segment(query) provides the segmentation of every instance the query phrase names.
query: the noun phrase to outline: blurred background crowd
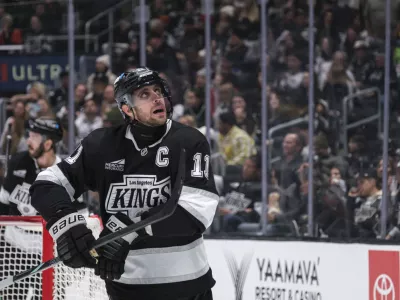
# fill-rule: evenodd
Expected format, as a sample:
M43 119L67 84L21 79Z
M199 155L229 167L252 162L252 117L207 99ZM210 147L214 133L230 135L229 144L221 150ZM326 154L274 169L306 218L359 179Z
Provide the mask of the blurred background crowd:
M385 0L314 0L315 24L308 24L309 0L269 0L267 8L267 54L261 51L260 24L261 16L260 3L256 0L215 0L211 20L211 131L212 163L221 200L210 234L259 234L260 228L261 202L267 203L267 235L272 236L302 236L307 235L308 153L311 146L314 151L314 232L318 237L385 238L380 236L382 205L382 144L385 56ZM85 70L73 73L66 69L61 71L51 85L34 80L23 90L8 92L0 91L6 116L0 142L0 146L5 152L5 135L12 134L11 154L27 149L24 132L26 119L44 116L61 118L66 138L58 144L57 154L68 155L68 78L74 75L75 123L76 144L96 128L121 124L123 120L114 100L113 82L120 73L140 66L140 30L135 18L138 1L75 0L76 55L85 57ZM174 120L197 128L205 134L206 92L204 6L201 0L149 0L146 45L146 65L160 72L171 86L174 105ZM38 56L67 55L67 1L50 0L32 1L0 0L0 65L7 56L33 55ZM400 1L392 0L390 72L390 116L388 182L387 231L399 224L400 184L400 116L399 89L400 63ZM268 140L261 139L261 58L265 54L267 63L267 76ZM261 197L261 164L260 145L266 143L268 151L268 194L266 200ZM309 25L313 28L315 35L314 73L309 73ZM314 78L314 116L307 115L310 78ZM314 119L314 137L310 141L307 134L309 117ZM92 39L84 38L89 22Z

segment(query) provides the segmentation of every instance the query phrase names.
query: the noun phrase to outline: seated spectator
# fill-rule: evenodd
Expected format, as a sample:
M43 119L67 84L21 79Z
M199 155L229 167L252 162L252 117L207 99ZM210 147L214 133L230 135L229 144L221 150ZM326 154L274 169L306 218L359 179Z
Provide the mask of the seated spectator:
M69 75L68 71L62 71L59 76L59 78L61 85L60 87L49 93L49 97L50 103L54 112L55 113L59 112L62 107L67 105L68 101L68 93L69 79Z
M2 17L2 26L0 32L0 45L19 45L23 43L22 34L21 30L16 28L13 28L13 19L11 15L7 14Z
M299 50L290 52L287 56L287 71L282 74L276 83L276 87L279 91L284 92L289 92L299 89L302 83L304 74L303 70L304 60L303 53Z
M333 166L339 168L341 174L347 174L348 165L346 161L340 156L335 156L331 153L328 142L327 137L323 134L318 134L314 139L314 150L316 158L315 162L315 166L318 170L320 176L324 177L324 180L328 180L331 174L331 170Z
M22 100L18 100L13 103L13 116L9 117L6 121L1 137L0 142L2 153L5 154L7 146L7 135L11 135L10 155L14 155L18 152L20 152L28 150L28 147L26 143L25 132L26 122L28 118L26 108L26 103Z
M182 53L187 54L191 51L189 50L196 51L201 50L204 45L204 38L203 33L196 28L195 20L194 17L189 15L184 17L182 24L182 31L178 41L179 46L176 48Z
M242 31L252 33L247 36L247 40L254 40L258 38L258 36L260 25L260 9L258 5L256 0L237 0L233 3L236 10L236 19L237 25Z
M391 201L393 205L398 205L400 202L400 184L396 175L395 169L396 171L395 161L392 157L388 157L387 176L388 181L387 183ZM382 182L383 176L383 158L381 158L376 169L377 173L378 180L378 184Z
M101 105L101 115L104 119L104 116L114 108L118 108L117 102L115 101L114 94L114 86L112 85L107 85L104 90L103 95L103 101Z
M206 70L203 68L196 72L196 76L195 81L193 87L194 90L197 91L205 92L206 86ZM214 87L211 87L210 94L210 109L211 115L214 113L215 109L215 91Z
M242 63L252 58L248 56L248 47L244 44L243 39L247 36L243 35L246 34L236 27L235 26L232 30L231 34L226 46L225 51L225 57L232 63L234 67L239 68L240 68Z
M235 117L231 112L226 112L219 115L219 122L218 126L219 134L219 141L218 146L220 151L224 158L227 165L242 165L246 159L250 157L253 153L254 149L254 140L243 130L236 126Z
M116 75L111 72L110 69L110 63L109 56L107 55L104 55L97 57L95 67L95 72L90 75L87 80L87 88L88 92L93 92L94 90L93 84L94 78L95 78L97 73L102 73L107 77L108 81L106 84L113 84L116 79Z
M354 45L354 56L352 60L350 68L355 77L356 85L357 88L364 88L364 82L366 78L367 73L373 66L372 62L372 58L369 52L369 46L367 42L362 40L357 40Z
M30 22L30 27L25 36L25 52L29 54L37 54L52 53L53 49L52 41L47 37L43 31L42 26L40 19L36 16L32 16Z
M321 38L320 44L317 49L315 69L317 74L321 74L319 73L322 72L322 66L331 61L333 53L333 41L328 37L325 37ZM314 83L317 85L317 82Z
M68 119L68 115L64 115L61 120L61 124L63 131L63 137L61 141L57 143L56 148L56 153L59 155L70 155L69 146L68 148L69 142L69 127L68 129L69 124ZM77 135L78 131L76 127L77 126L74 126L75 130L74 129L75 135L75 142L72 148L75 149L78 144L79 144L80 140L79 140Z
M104 98L104 92L106 88L109 83L109 79L105 73L97 72L93 78L93 90L92 92L88 94L86 98L90 98L94 100L98 108L100 109L102 105Z
M198 127L197 126L196 120L194 116L192 115L182 115L178 120L179 123L198 129L200 132L206 136L206 130L207 130L206 126ZM217 132L212 128L210 128L210 144L212 152L212 153L217 151L218 143L218 132Z
M333 21L333 13L332 9L325 9L320 16L320 20L319 20L317 28L318 28L316 36L316 40L318 41L322 39L323 37L327 37L332 40L332 46L333 44L335 50L339 47L340 43L340 35L338 30L336 26L334 26Z
M195 118L193 115L182 115L177 121L180 123L190 127L197 128L197 126Z
M276 166L274 166L274 169L278 170L280 174L279 183L282 188L286 189L292 184L296 182L297 175L297 171L302 163L303 161L301 153L303 146L299 134L295 133L289 133L285 135L282 143L282 147L283 153L282 160L276 163Z
M232 100L233 98L237 93L235 89L233 84L230 82L225 82L220 85L218 91L219 91L218 100L218 104L216 108L213 116L214 120L218 120L219 114L225 111L230 110L231 110L232 106Z
M137 37L133 36L132 37L128 43L129 43L129 47L122 53L120 62L119 63L119 68L121 71L121 73L126 71L130 69L131 68L135 68L139 66L137 65L140 60L139 46L138 45Z
M121 113L118 107L116 106L117 107L113 107L103 115L103 126L106 127L110 127L117 126L121 125L125 123L123 117L122 119Z
M201 90L195 91L190 89L185 92L184 97L185 101L183 114L193 115L195 118L197 126L200 127L204 126L205 122L205 112L204 93L202 94Z
M176 48L176 41L172 34L171 34L167 31L166 30L165 25L161 19L162 18L154 18L149 21L149 26L150 36L152 32L153 33L157 36L161 36L163 41L165 41L166 45L171 48Z
M348 172L350 177L354 178L358 173L363 172L367 168L370 163L369 151L368 147L368 143L364 135L358 134L350 137L348 144L348 153L346 158L349 166L349 170ZM351 186L356 186L352 182Z
M75 115L78 116L83 108L85 100L85 98L87 94L87 90L86 85L82 83L78 83L75 87L74 92L75 98L74 96L75 102ZM65 103L65 104L56 114L58 118L62 119L64 116L68 115L68 103Z
M235 116L235 118L237 126L247 132L250 136L254 136L256 126L256 122L253 117L251 113L247 108L247 104L245 100L242 96L237 95L233 97L232 102L232 110Z
M103 127L103 123L101 117L98 115L99 111L97 106L93 99L87 99L85 103L83 112L79 115L75 122L78 132L78 138L81 140L87 136L91 132L96 129Z
M269 105L268 110L268 128L271 128L278 125L283 123L291 119L292 115L291 111L293 110L290 105L281 102L281 95L275 91L272 91L269 93L268 100Z
M343 179L343 174L338 167L332 166L330 170L330 174L328 179L324 179L320 174L320 170L318 169L314 170L314 180L316 183L314 187L317 195L315 199L315 209L316 207L315 216L316 214L315 222L318 226L320 230L320 233L328 235L330 237L350 237L349 224L349 216L347 208L346 195L347 188L346 183ZM308 180L304 181L308 184Z
M370 68L366 71L364 83L365 87L375 87L379 88L381 93L384 94L385 70L385 51L383 47L378 46L374 53ZM390 89L397 89L397 76L396 71L392 63L390 66Z
M268 207L267 214L267 227L266 236L281 236L291 234L293 233L293 229L292 221L294 221L298 218L302 205L301 201L294 193L295 184L293 186L285 191L278 186L272 186L268 188L268 192L267 207Z
M338 51L334 54L332 62L328 63L329 68L327 68L327 73L320 73L320 87L323 92L323 99L326 99L329 105L330 109L335 110L342 111L342 99L350 94L355 93L356 84L354 76L352 72L347 67L347 56L344 52Z
M354 233L356 236L368 238L376 238L380 233L380 218L382 206L382 191L378 184L378 180L376 169L370 169L361 173L358 179L358 193L356 196L349 199L350 204L354 211L354 225L355 223ZM390 201L388 201L388 215L390 215L391 209Z
M76 84L74 92L75 96L75 112L80 112L83 108L85 102L85 98L87 94L87 89L85 84L81 83L77 84Z
M15 95L10 99L10 103L13 104L17 101L22 101L26 103L24 104L32 103L36 103L38 99L45 98L46 98L46 87L43 83L39 82L32 82L34 83L28 85L27 88L27 93L25 94L19 94Z
M114 28L114 43L126 43L128 44L130 40L132 35L131 24L126 20L121 20L118 26Z
M44 4L43 13L40 17L40 18L43 22L46 29L50 34L59 34L61 30L62 22L62 18L60 18L60 17L63 12L63 8L61 3L56 0L46 0ZM36 13L38 13L38 9L36 9Z
M165 39L165 36L156 32L150 32L149 37L149 41L147 47L147 63L148 67L157 71L162 72L176 74L182 74L182 70L177 57L176 52L173 48L168 45Z
M240 224L244 222L257 223L260 219L259 211L258 213L255 209L255 203L261 203L261 164L259 156L252 156L245 160L242 169L242 181L238 183L232 183L226 187L224 185L224 197L221 197L219 212L223 216L223 231L228 232L235 232Z
M55 114L53 112L49 103L46 99L42 98L37 101L37 106L38 104L39 109L37 113L37 118L41 117L54 118L55 118Z

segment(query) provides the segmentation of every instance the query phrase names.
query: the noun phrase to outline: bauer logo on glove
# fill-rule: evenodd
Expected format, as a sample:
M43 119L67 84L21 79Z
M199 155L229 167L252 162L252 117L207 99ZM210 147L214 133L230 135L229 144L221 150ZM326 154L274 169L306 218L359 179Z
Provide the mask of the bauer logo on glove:
M51 227L51 231L50 232L54 239L56 239L66 231L68 231L70 227L75 226L79 224L86 224L86 221L84 217L85 216L75 213L66 216L59 221Z

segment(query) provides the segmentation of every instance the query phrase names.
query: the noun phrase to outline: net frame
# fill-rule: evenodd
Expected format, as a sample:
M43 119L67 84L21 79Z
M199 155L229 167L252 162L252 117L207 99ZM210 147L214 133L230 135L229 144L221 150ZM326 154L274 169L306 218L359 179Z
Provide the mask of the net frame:
M42 217L38 216L0 216L0 229L7 226L19 226L28 227L32 226L36 230L41 232L42 241L41 258L42 262L50 260L54 258L56 254L55 244L52 237L46 229L46 222ZM67 295L60 296L60 290L57 290L57 286L59 289L63 284L56 281L57 276L58 275L58 279L62 279L63 273L58 271L66 269L67 276L69 271L73 277L80 277L85 276L85 272L82 272L82 269L71 269L61 264L53 268L43 271L41 275L41 299L44 300L67 299ZM102 224L100 218L96 216L91 216L88 221L98 221L101 229ZM95 280L94 285L100 284L105 284L97 275L94 279ZM88 298L89 299L100 299L97 294ZM107 293L104 293L104 299L108 299ZM97 232L98 235L101 232ZM28 266L29 268L34 266ZM57 274L56 276L56 272L60 272ZM86 297L81 299L87 299ZM95 231L94 234L96 238Z

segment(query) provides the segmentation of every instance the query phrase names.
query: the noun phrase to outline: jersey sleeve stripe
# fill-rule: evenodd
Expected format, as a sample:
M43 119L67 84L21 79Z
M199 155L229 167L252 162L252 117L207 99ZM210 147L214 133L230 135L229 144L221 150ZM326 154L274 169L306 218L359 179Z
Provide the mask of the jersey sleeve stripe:
M192 215L197 219L207 228L210 226L213 220L219 200L219 196L216 194L202 189L185 186L183 185L181 195L179 199L178 204Z
M6 205L9 205L10 203L9 199L10 195L10 193L2 187L0 191L0 203L2 203Z
M36 180L40 180L49 181L64 187L69 195L71 199L72 202L75 201L74 194L75 194L75 190L69 181L57 165L55 165L39 173Z

